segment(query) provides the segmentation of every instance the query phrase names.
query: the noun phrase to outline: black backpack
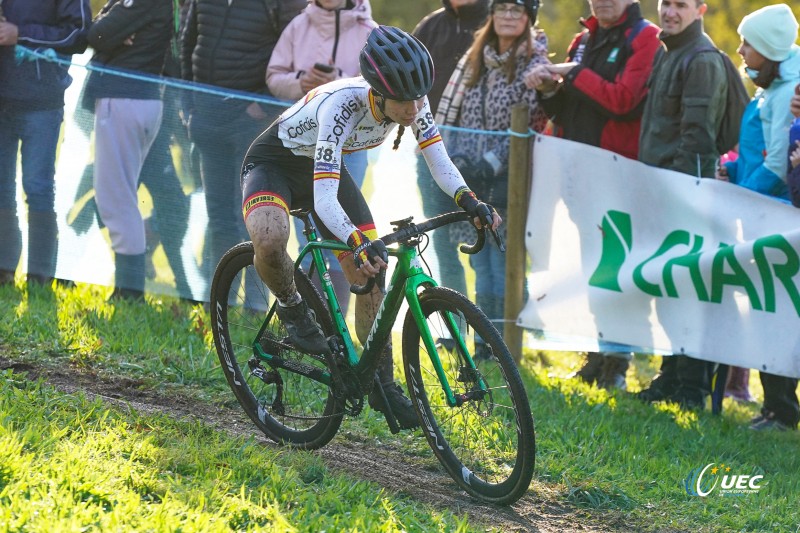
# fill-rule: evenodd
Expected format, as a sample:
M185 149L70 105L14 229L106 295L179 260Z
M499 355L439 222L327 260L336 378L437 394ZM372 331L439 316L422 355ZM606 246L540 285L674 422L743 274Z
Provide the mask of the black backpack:
M682 64L681 75L683 75L692 59L702 52L717 52L722 58L727 76L727 89L725 109L716 138L716 146L719 154L724 154L734 148L739 141L739 135L743 113L746 106L751 99L745 88L740 73L727 54L714 47L700 47L685 56Z

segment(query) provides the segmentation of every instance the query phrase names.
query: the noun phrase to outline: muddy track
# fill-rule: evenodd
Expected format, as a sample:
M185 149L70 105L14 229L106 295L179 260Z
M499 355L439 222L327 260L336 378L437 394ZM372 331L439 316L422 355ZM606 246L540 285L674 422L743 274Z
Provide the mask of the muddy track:
M589 515L586 511L557 504L536 496L535 491L530 491L518 502L509 508L482 503L460 491L446 474L421 468L390 447L377 447L361 443L349 443L337 439L317 452L331 469L371 482L439 509L448 509L455 513L467 513L472 521L501 529L505 532L630 531L637 528L620 523L620 517ZM16 373L25 373L30 380L42 379L55 388L68 393L82 392L89 398L97 397L110 404L128 406L142 413L163 413L178 418L194 418L233 435L255 436L264 446L276 446L260 433L241 410L222 408L173 394L163 395L155 391L142 389L138 381L123 378L107 379L91 373L64 368L58 370L18 363L0 356L0 370L11 369Z

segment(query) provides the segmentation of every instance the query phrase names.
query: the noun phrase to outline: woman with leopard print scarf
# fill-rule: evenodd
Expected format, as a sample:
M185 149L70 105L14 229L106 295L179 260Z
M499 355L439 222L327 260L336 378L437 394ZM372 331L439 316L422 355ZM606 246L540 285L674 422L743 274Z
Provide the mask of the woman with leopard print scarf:
M446 140L452 159L475 194L495 207L502 217L506 216L508 191L508 160L510 135L505 134L511 124L511 106L524 101L530 105L530 128L537 132L543 131L547 123L547 117L536 101L536 93L526 88L522 75L535 65L549 62L547 55L547 39L545 33L534 26L539 0L493 0L489 20L476 33L474 44L460 60L442 96L436 118L437 123L461 128L504 133L496 134L448 131ZM475 271L477 303L492 320L502 320L505 289L505 257L492 242L478 254L470 257L470 263ZM452 225L451 238L454 242L467 242L474 237L474 229Z

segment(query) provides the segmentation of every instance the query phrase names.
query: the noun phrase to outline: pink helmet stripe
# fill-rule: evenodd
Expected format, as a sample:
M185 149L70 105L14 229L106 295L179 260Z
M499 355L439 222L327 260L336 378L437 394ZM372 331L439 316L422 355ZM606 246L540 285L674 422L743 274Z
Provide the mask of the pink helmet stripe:
M384 86L391 95L395 97L395 92L392 90L387 81L380 71L376 63L369 54L365 54L366 58L373 67L377 75L380 79Z

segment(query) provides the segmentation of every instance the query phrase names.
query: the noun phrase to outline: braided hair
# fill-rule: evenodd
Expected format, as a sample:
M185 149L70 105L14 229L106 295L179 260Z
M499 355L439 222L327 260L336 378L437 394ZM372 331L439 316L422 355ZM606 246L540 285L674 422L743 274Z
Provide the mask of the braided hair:
M392 149L396 151L398 148L400 144L405 128L403 125L399 125L397 135L394 142Z

